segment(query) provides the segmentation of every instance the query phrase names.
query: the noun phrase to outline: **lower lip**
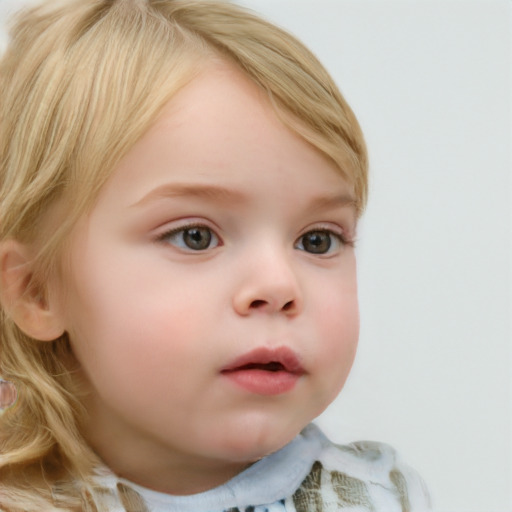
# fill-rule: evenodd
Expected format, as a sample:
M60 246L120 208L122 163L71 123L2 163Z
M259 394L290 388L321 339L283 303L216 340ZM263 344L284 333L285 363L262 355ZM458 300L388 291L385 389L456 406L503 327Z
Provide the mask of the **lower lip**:
M300 376L299 374L292 373L284 371L279 371L273 372L257 369L251 369L249 370L240 370L223 372L223 375L238 386L252 393L269 396L283 394L292 390L295 386Z

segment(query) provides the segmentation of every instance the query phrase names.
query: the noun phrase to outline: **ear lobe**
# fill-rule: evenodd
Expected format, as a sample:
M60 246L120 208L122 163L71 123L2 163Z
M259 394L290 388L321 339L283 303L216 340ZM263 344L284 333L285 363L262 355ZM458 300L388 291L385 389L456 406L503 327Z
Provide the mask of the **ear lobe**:
M7 240L0 243L0 301L4 309L22 331L29 336L39 341L52 341L58 338L65 332L58 310L45 300L44 287L33 282L34 270L30 250L26 245L14 240Z

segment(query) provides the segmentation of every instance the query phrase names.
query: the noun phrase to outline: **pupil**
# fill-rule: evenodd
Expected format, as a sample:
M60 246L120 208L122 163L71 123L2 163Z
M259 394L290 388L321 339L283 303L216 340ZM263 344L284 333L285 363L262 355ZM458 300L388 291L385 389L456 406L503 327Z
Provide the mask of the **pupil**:
M186 230L184 234L184 241L187 246L192 249L199 250L205 249L209 247L212 238L210 230L207 228L196 227L198 228L191 228Z
M327 233L323 232L313 232L306 235L303 240L303 245L306 251L319 254L324 253L328 251L331 245L331 241L330 237Z

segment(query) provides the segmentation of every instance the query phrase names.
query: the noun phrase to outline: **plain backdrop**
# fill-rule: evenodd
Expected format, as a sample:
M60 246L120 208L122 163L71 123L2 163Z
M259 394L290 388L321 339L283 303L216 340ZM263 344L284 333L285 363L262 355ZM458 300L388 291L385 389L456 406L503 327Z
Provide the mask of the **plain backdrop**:
M331 72L358 117L365 132L371 159L370 203L361 223L358 246L361 316L360 350L352 373L339 398L318 421L333 440L342 442L368 438L394 444L406 461L421 473L429 485L437 512L512 512L512 504L511 259L511 122L512 86L511 3L506 0L372 0L239 0L297 35L317 54ZM20 0L0 0L0 17L21 4Z

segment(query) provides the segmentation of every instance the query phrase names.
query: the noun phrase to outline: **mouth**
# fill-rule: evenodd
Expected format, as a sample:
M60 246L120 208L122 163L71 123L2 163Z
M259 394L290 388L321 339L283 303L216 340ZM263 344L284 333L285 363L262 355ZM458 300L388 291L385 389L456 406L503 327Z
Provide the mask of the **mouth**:
M270 372L287 371L285 367L281 362L273 361L268 363L263 364L257 363L251 363L247 364L235 369L234 371L238 370L261 370Z
M306 373L298 358L292 350L286 347L281 347L276 349L260 348L249 352L238 358L221 370L221 374L239 387L251 393L262 395L277 395L292 391L300 377Z
M221 370L221 373L227 373L239 371L261 370L269 372L286 372L294 374L303 374L304 370L301 365L298 358L292 350L286 347L280 347L276 349L260 348L243 355Z

